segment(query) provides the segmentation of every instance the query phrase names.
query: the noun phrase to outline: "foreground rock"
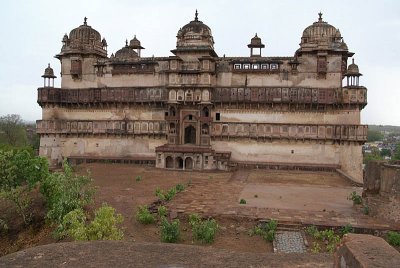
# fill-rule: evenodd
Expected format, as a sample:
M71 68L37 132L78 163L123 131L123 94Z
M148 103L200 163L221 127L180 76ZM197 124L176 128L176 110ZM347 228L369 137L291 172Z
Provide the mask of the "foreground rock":
M246 253L241 253L217 249L210 247L203 247L173 244L151 243L139 243L119 241L97 241L93 242L75 242L51 244L28 249L4 256L0 260L0 267L111 267L109 266L118 267L333 267L333 255L323 254L274 254L268 253L264 254Z

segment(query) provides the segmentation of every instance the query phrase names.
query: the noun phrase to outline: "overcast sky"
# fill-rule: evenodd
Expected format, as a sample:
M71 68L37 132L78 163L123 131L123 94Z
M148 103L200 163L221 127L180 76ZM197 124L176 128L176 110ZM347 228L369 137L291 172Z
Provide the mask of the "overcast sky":
M361 121L365 124L383 124L400 125L400 5L400 1L364 1L278 0L242 1L228 0L205 0L199 1L181 0L134 0L108 1L102 0L84 1L34 0L30 1L14 0L2 0L0 12L1 25L0 30L0 116L13 113L19 114L26 120L34 121L41 118L41 110L37 102L37 88L43 84L41 76L49 62L58 77L60 72L60 62L53 56L59 53L62 45L61 40L64 34L81 25L84 17L88 17L88 24L98 31L107 40L109 55L124 46L126 39L131 40L135 34L146 49L142 52L142 56L171 56L170 50L175 48L177 30L194 18L195 8L199 10L199 19L211 28L215 43L215 49L219 56L249 56L247 45L256 32L266 46L263 52L263 56L292 56L298 47L303 30L317 20L319 11L323 12L323 19L334 26L339 28L350 51L355 52L354 58L362 74L360 83L368 88L368 104L361 114ZM60 86L60 77L56 78L56 86Z

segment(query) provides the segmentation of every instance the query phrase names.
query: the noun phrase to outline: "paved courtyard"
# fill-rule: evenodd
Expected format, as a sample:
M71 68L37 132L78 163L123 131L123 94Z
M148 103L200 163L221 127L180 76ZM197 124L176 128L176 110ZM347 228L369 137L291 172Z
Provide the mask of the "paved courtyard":
M354 227L378 229L400 229L400 225L395 225L363 214L360 207L354 207L347 198L353 190L361 194L362 188L354 187L337 173L321 172L240 170L233 173L229 179L215 179L211 178L206 182L193 180L192 184L182 193L181 193L168 204L169 208L173 211L186 214L195 213L212 216L222 216L245 217L259 219L276 219L281 222L294 222L304 224L311 224L327 226L343 226L350 223ZM241 198L246 199L246 204L238 204Z

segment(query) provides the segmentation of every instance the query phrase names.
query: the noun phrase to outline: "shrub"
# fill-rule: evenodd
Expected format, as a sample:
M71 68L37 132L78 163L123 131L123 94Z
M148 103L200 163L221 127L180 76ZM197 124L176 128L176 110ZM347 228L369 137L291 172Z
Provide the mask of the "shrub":
M186 187L182 184L180 183L176 185L175 188L178 193L183 191L185 188Z
M42 183L40 188L41 192L45 198L48 206L47 218L56 223L61 223L65 215L74 210L81 208L91 202L94 191L93 187L87 186L91 181L90 176L82 176L74 175L72 169L65 160L64 165L64 172L58 172L50 174Z
M348 198L350 200L352 200L354 205L357 205L362 203L362 197L359 195L354 191L353 191Z
M158 214L158 215L160 218L165 217L167 216L168 212L167 208L165 206L161 205L160 205L157 210Z
M146 224L151 224L155 222L155 218L149 211L147 206L139 206L136 214L136 218L139 223Z
M319 239L320 238L320 234L316 226L315 225L311 225L306 228L305 232L310 235L315 239Z
M161 237L161 241L164 242L170 243L174 243L178 241L180 237L180 223L178 219L176 219L170 222L164 217L161 220L160 231Z
M123 237L123 231L116 226L122 222L123 218L121 214L115 214L115 209L105 204L104 205L95 211L95 217L92 222L87 224L87 217L81 208L75 209L64 216L62 223L58 228L56 233L61 237L68 236L75 240L79 241L102 240L121 240Z
M351 224L348 224L346 225L342 228L340 230L341 235L343 236L345 234L349 233L353 233L354 231L354 229Z
M120 240L123 238L123 234L122 230L117 227L117 225L123 223L123 218L121 214L116 214L114 208L103 203L103 206L96 210L94 219L87 227L87 232L88 240Z
M177 192L176 188L174 187L170 189L165 195L165 201L167 201L167 202L173 199L175 196Z
M315 242L313 242L311 250L312 253L319 253L321 251L321 247L320 247L319 243Z
M387 238L390 245L395 246L400 246L400 234L399 232L389 231L387 235Z
M258 235L262 237L263 237L263 239L269 242L271 242L274 240L278 223L276 220L272 219L266 223L264 223L255 227L252 231L251 229L249 233L250 236L254 235Z
M135 181L138 182L140 182L142 178L139 174L138 176L135 177Z
M192 228L192 232L194 240L199 241L203 243L212 243L214 240L217 231L219 227L215 219L213 219L201 220L199 216L196 214L191 214L189 217L189 224L190 224Z
M363 205L362 212L363 214L368 215L369 215L369 206L365 205L364 207Z
M2 219L0 219L0 233L5 232L7 232L9 228L8 227L7 223Z
M247 203L245 199L240 199L239 204L246 204Z

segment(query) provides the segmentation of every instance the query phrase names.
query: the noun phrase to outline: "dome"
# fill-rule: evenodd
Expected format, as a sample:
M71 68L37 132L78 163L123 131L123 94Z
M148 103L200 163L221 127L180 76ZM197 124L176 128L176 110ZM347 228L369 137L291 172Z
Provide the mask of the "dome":
M347 71L346 75L355 76L359 76L363 75L359 72L359 68L358 65L354 63L354 59L352 59L352 64L349 65Z
M136 34L132 40L130 40L130 44L129 46L133 49L143 49L145 48L141 46L141 42L136 38Z
M195 19L181 28L177 34L177 48L188 47L205 47L210 49L214 49L214 41L212 36L211 29L205 24L201 21L198 20L198 13L196 9Z
M260 37L258 37L257 32L254 37L251 40L250 44L248 44L248 47L251 48L251 47L256 48L264 48L265 46L262 42Z
M306 28L303 33L301 40L301 47L311 47L320 45L323 46L328 46L328 48L335 48L343 50L347 50L347 45L343 41L343 39L339 30L333 26L322 20L322 13L319 13L319 19L311 25Z
M120 60L128 60L139 57L138 56L138 55L129 45L128 47L128 42L126 39L126 45L115 53L115 59Z
M63 44L62 51L61 49L61 54L70 52L75 53L89 52L98 54L105 57L107 53L105 49L104 43L102 40L100 33L87 24L87 17L84 18L84 23L70 32L69 36L65 35L62 40Z
M50 64L48 64L48 66L45 70L44 74L41 76L44 78L56 78L55 74L54 76L54 72L53 70L50 66Z

